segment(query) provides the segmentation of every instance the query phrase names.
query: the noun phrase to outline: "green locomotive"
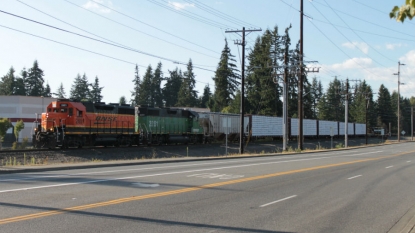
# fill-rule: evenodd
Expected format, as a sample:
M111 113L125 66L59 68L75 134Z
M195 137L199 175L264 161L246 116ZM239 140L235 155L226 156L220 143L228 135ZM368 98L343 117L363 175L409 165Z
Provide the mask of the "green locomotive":
M157 108L145 106L135 107L135 132L140 132L140 141L144 144L156 144L179 143L201 143L209 141L209 135L205 134L205 131L202 125L202 120L199 119L199 114L190 110L170 108Z

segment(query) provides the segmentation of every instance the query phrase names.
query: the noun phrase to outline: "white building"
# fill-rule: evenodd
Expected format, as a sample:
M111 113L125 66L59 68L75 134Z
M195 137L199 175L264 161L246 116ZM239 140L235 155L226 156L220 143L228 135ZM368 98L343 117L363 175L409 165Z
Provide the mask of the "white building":
M24 129L20 132L19 137L19 141L21 142L23 138L28 138L31 143L33 133L35 126L35 122L37 118L40 122L41 113L45 112L45 110L48 104L56 100L56 98L46 97L20 96L0 96L0 118L8 118L12 122L13 126L17 123L16 122L22 119L25 125ZM13 129L8 129L6 137L6 141L13 133Z

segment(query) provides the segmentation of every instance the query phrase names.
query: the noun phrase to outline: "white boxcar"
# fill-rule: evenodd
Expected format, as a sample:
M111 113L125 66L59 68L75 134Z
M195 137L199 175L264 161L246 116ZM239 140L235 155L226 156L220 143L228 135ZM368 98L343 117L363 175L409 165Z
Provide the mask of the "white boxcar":
M356 135L365 135L366 131L366 124L356 123L355 125Z
M306 136L316 136L317 134L317 125L316 120L308 119L303 119L303 135ZM298 128L299 122L298 118L291 118L291 136L298 136Z
M344 122L340 122L339 127L340 127L339 130L339 135L345 135L345 124ZM354 135L354 130L353 123L348 123L348 135Z
M282 117L274 117L266 116L252 115L251 130L251 136L260 137L272 136L273 137L278 136L282 136L282 133L283 121Z
M333 134L335 137L338 133L338 126L337 122L333 121L329 121L321 120L319 122L319 136L330 136L331 134L331 128L333 132Z

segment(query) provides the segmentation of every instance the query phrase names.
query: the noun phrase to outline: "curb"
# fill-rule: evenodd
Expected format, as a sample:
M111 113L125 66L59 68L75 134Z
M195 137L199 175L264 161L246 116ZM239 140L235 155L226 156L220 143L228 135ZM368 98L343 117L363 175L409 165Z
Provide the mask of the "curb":
M387 232L390 233L415 233L415 205L413 205L407 212L406 214L399 219L397 223Z

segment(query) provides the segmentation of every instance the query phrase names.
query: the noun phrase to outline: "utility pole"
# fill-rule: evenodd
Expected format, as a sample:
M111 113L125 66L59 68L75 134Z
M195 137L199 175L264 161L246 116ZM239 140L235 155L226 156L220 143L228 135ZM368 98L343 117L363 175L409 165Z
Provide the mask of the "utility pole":
M298 125L298 148L299 150L303 150L303 0L301 0L300 7L300 65L300 69L299 84L298 89L299 87L298 94L298 120L299 118Z
M345 131L345 148L349 147L348 146L348 108L349 92L349 80L347 77L346 82L346 90L344 94L345 96ZM359 82L361 81L359 80L350 80L350 81Z
M242 45L242 66L241 89L241 93L240 120L240 144L239 153L242 154L244 153L243 143L244 139L244 94L245 68L245 44L246 46L245 37L245 33L247 32L262 31L261 29L253 29L245 30L245 27L244 27L240 30L225 31L225 33L238 33L242 32L242 41L236 41L235 44L240 45Z
M398 73L394 73L394 75L398 75L398 121L397 138L398 142L400 142L400 87L403 83L401 84L400 81L400 66L406 65L402 63L399 62L401 61L398 61Z

